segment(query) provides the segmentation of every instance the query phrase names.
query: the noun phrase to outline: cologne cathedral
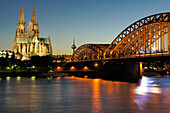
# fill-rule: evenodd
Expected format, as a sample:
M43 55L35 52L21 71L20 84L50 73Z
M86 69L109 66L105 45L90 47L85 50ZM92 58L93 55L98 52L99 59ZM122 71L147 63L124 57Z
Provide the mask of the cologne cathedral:
M13 50L15 54L19 54L22 55L22 58L27 59L31 56L34 55L44 56L48 55L52 55L52 49L51 42L49 37L47 38L40 38L39 25L37 21L35 9L35 4L33 4L33 9L32 18L28 25L28 33L26 27L26 22L24 20L24 15L23 11L22 2L21 3L19 18L19 21L17 23L17 27L14 41L14 45Z

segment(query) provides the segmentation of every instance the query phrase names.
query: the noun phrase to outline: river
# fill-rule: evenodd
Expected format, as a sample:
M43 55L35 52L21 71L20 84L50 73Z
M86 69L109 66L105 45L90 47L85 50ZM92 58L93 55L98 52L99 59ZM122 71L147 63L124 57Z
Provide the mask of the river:
M29 112L34 113L166 113L170 112L170 77L153 77L147 78L149 77L143 77L139 83L118 82L114 81L110 81L98 79L79 78L71 76L73 77L57 78L39 78L31 77L33 78L21 77L14 77L0 78L0 113L25 113Z

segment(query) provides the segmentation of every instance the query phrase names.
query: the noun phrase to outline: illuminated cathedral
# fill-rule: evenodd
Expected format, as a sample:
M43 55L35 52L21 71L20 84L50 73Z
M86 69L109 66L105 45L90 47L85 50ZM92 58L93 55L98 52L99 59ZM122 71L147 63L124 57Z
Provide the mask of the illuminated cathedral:
M32 18L28 25L28 33L26 27L26 22L24 20L24 15L23 11L22 2L21 3L19 18L19 21L17 23L17 27L14 41L14 45L13 50L15 54L19 54L22 55L22 59L28 59L30 56L35 55L44 56L48 55L52 55L52 49L51 42L49 37L47 38L40 38L39 25L37 21L35 9L35 4L33 4L33 9Z

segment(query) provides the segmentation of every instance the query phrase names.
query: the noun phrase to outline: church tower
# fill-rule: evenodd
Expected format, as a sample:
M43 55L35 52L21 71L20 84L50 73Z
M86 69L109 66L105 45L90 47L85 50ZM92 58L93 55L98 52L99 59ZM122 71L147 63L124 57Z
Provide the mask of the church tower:
M27 38L27 36L26 23L24 19L24 15L23 11L22 2L21 3L20 12L19 17L19 21L17 22L17 26L14 42L14 48L13 49L14 53L22 53L22 44L17 42L19 42L19 39L23 39Z
M39 27L39 25L37 21L35 9L35 2L33 5L33 9L32 18L30 22L29 21L28 30L28 36L33 38L34 37L40 38Z
M21 3L20 12L19 17L19 21L17 22L17 26L16 33L15 37L23 38L27 37L26 23L24 20L24 15L23 11L22 2Z
M14 42L14 46L13 50L16 56L18 56L18 58L22 58L22 60L29 59L29 57L33 56L34 55L44 56L48 55L52 55L52 51L51 42L50 38L40 38L39 27L39 23L38 25L35 9L35 2L33 5L33 9L32 18L28 25L28 35L27 37L26 23L24 19L24 15L23 10L22 3L21 1L21 5L19 17L19 21L17 23L17 27Z

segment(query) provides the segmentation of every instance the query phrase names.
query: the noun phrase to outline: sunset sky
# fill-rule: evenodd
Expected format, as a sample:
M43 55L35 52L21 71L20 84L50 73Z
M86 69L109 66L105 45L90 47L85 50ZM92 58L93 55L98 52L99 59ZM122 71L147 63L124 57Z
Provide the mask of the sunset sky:
M77 47L83 44L90 43L99 43L110 44L117 35L128 26L134 22L142 18L153 14L166 12L170 12L170 0L22 0L25 20L28 27L29 20L31 20L33 7L33 2L35 2L36 14L40 29L40 37L43 38L50 36L52 43L53 54L55 55L60 54L58 55L65 54L72 54L71 48L73 37L75 38ZM12 50L13 46L13 41L14 41L17 24L19 18L19 14L20 10L21 0L0 0L0 50Z

